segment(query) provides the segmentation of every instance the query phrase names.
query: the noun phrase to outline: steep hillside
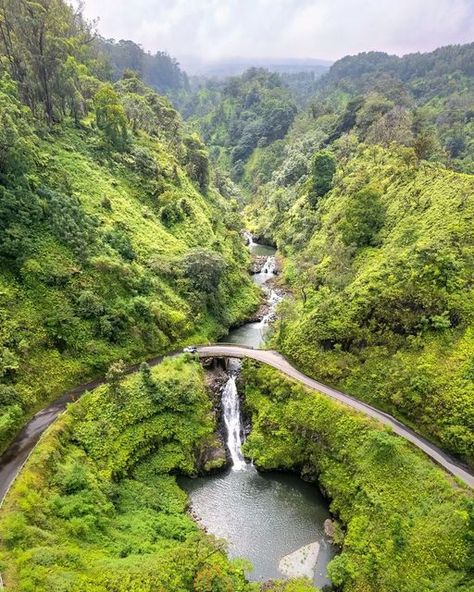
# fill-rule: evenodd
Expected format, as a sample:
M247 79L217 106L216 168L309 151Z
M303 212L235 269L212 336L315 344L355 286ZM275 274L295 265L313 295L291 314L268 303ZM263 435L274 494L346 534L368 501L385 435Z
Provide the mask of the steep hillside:
M171 97L176 97L181 93L189 90L189 84L187 75L180 67L178 62L165 52L159 51L153 54L144 51L142 47L130 40L121 40L105 39L101 37L96 37L95 44L98 59L103 63L104 74L114 81L120 80L127 71L136 73L145 83L156 91Z
M262 69L252 68L239 77L233 77L221 82L211 80L192 94L182 106L182 110L198 128L202 134L204 140L209 147L212 159L231 175L234 181L240 181L244 173L244 166L256 148L270 145L277 140L284 138L295 117L297 109L289 89L278 74Z
M474 462L474 418L472 310L474 176L455 171L472 172L470 105L474 100L471 66L472 44L399 58L377 53L363 54L338 61L321 81L309 112L300 113L284 140L256 150L246 165L244 177L254 193L248 207L249 221L256 235L275 242L287 257L285 277L293 290L293 301L284 307L273 343L310 373L405 418L449 450ZM448 138L463 138L463 150L450 154Z
M472 328L474 310L472 306L474 177L451 172L427 163L419 163L411 150L393 147L389 150L361 145L349 158L342 149L337 152L337 172L332 182L333 187L324 197L316 197L315 176L299 187L294 203L285 203L281 192L275 191L270 198L270 227L281 249L288 257L285 277L293 289L293 300L283 309L273 343L308 372L364 399L407 418L446 448L467 458L474 460L474 396L472 370L474 347Z
M92 75L97 65L94 57L87 56L87 28L62 2L47 4L48 13L35 6L34 20L48 31L47 53L51 70L46 85L42 85L42 73L26 26L31 15L24 3L5 3L0 26L14 26L13 44L2 49L21 70L3 71L0 84L0 447L4 446L30 413L71 385L103 372L112 360L137 361L150 354L173 350L184 342L214 339L234 323L238 323L257 305L258 295L247 275L248 255L240 236L241 223L236 202L224 199L214 187L206 151L198 137L189 134L169 102L146 87L136 76L130 74L113 86Z
M322 78L313 106L313 114L316 118L325 112L333 114L337 119L329 137L331 142L350 130L356 131L360 139L387 145L394 141L401 144L415 147L418 157L442 162L450 167L463 172L474 173L474 44L440 48L431 53L407 55L401 58L380 52L371 52L343 58L334 64L327 75Z

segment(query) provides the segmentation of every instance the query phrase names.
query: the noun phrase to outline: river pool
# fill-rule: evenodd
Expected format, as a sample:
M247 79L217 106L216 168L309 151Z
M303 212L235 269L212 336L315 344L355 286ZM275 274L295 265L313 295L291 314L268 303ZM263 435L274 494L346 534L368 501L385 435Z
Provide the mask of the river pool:
M336 549L330 542L324 532L324 521L330 517L327 502L321 495L316 485L304 482L297 475L282 473L260 473L250 464L244 461L240 448L243 437L235 375L240 363L234 360L229 369L230 377L223 391L222 401L227 435L227 444L233 464L232 468L224 473L196 479L180 479L180 484L189 494L193 513L208 532L227 540L230 557L243 557L252 563L254 569L248 573L249 579L260 581L283 578L287 575L306 575L319 587L329 583L326 573L327 564L336 553ZM261 346L274 317L276 307L281 296L276 289L267 284L275 272L275 248L250 242L250 248L254 254L268 257L261 272L253 276L254 281L261 286L266 294L269 309L262 321L247 324L232 331L225 337L225 341L255 347Z

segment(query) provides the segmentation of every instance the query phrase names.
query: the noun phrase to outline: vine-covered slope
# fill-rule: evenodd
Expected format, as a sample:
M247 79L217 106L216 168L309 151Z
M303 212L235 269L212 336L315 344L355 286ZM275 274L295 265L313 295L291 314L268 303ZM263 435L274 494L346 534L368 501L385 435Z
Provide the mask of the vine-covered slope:
M26 416L68 387L103 372L112 360L141 360L149 354L172 350L184 342L214 339L256 307L258 296L247 274L248 255L240 236L241 224L236 201L223 198L215 188L205 148L197 136L190 134L169 102L145 86L135 74L129 72L114 85L100 79L95 54L89 55L87 25L60 0L45 5L7 2L1 7L0 28L9 26L11 43L0 45L1 54L10 59L1 60L0 81L0 449L4 446L23 423ZM48 79L44 85L36 58L37 41L27 32L30 21L48 31L45 51L51 59ZM21 72L12 66L22 64Z
M336 590L347 592L412 592L420 590L442 590L446 592L472 592L474 579L473 501L471 490L458 488L445 473L407 443L370 420L321 395L296 384L272 369L247 362L244 374L246 406L252 420L252 430L244 449L261 470L297 470L307 479L316 479L332 501L330 508L340 521L334 530L335 541L342 546L342 551L329 565L329 573Z

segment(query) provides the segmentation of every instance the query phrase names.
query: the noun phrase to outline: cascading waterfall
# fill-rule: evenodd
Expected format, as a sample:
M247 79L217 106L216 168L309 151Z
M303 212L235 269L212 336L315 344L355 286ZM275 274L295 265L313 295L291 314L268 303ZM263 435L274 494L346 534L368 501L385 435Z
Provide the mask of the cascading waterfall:
M230 367L230 376L222 392L222 402L224 417L224 421L227 433L227 445L232 461L232 469L236 471L244 470L247 466L242 453L242 449L240 403L236 383L236 373L239 367L238 362L232 360Z
M224 436L231 469L214 476L187 480L194 513L199 517L203 525L214 535L229 540L229 550L232 557L247 557L256 567L250 576L250 580L261 582L270 579L279 579L289 574L288 565L297 565L299 570L311 560L314 564L315 551L320 545L318 563L314 565L315 583L321 587L329 583L324 574L327 564L334 554L334 549L325 541L323 525L329 514L323 500L318 501L317 490L310 490L311 485L304 483L295 475L269 475L261 476L250 461L246 463L242 453L242 443L245 439L236 384L241 365L238 359L229 359L226 380L220 393L223 422L227 432ZM253 263L259 270L251 276L253 280L262 289L266 307L257 319L231 330L224 339L230 343L257 348L262 348L275 315L277 305L283 294L274 281L277 271L273 248L254 242L251 233L245 233L245 241L253 256ZM309 571L305 574L311 577L313 573Z
M281 294L273 288L266 286L268 279L275 275L276 265L276 260L274 256L268 256L261 272L262 278L260 282L264 291L265 291L267 296L268 312L263 317L260 322L260 324L263 332L266 327L274 318L277 305L282 298Z
M229 378L222 391L222 402L224 421L227 433L227 446L231 458L233 471L240 471L248 467L242 454L240 403L236 385L236 377L240 368L240 360L230 360L229 371ZM276 307L282 296L277 291L266 284L276 274L276 258L271 255L265 257L264 263L260 271L253 276L254 281L262 288L266 295L268 310L261 320L248 325L254 327L256 338L252 345L259 348L264 340L269 325L275 316ZM245 238L249 248L253 253L256 246L251 233L245 231Z
M274 320L277 306L283 297L276 291L272 289L269 292L267 300L269 307L268 311L262 318L260 322L261 327L263 332L267 326Z
M275 273L276 265L276 258L273 256L268 256L264 265L261 272L262 274L270 276L274 274Z
M250 232L246 231L244 232L244 236L247 242L247 246L251 249L255 244L253 239L253 235Z

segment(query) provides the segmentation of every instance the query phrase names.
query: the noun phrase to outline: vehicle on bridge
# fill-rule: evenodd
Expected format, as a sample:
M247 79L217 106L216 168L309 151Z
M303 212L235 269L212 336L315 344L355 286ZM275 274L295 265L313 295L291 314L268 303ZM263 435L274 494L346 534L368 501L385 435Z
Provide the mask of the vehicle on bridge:
M183 353L197 353L197 351L198 351L196 346L188 346L184 348L183 349Z

